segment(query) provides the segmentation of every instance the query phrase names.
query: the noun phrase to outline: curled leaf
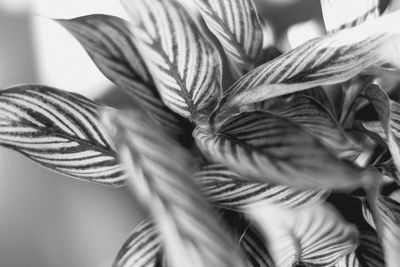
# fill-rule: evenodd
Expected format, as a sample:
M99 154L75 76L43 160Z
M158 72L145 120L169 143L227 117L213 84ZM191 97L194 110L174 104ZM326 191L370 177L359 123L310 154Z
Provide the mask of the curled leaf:
M130 177L130 185L141 202L150 212L154 218L156 228L161 238L166 255L167 262L173 266L179 267L188 266L207 266L220 267L242 266L244 261L233 241L215 215L211 207L200 193L191 179L191 168L193 160L190 154L161 131L154 127L144 115L130 112L108 112L103 114L103 121L110 133L116 141L120 157Z
M277 265L281 267L287 267L296 266L296 263L303 263L312 266L333 266L344 256L355 251L357 244L358 233L355 227L349 224L329 205L320 203L309 207L293 211L289 209L285 210L272 205L251 211L250 216L255 220L267 239L272 256Z
M174 135L180 135L183 133L181 128L182 120L164 105L158 92L151 76L147 69L145 64L134 43L130 28L129 22L116 17L105 15L90 15L67 20L56 20L65 28L79 41L102 73L119 87L125 90L131 95L136 104L140 107L153 119L156 124L161 126L165 130Z
M0 144L17 151L43 166L57 172L79 179L110 185L120 185L125 182L126 176L122 167L119 163L109 138L98 118L98 106L88 99L79 95L65 92L53 88L36 85L23 85L0 91Z
M237 72L241 75L254 68L257 62L259 62L262 55L263 37L263 30L259 20L258 15L252 0L239 0L235 1L229 0L195 0L209 28L221 43L227 55Z
M204 129L198 128L193 133L201 150L212 160L225 164L245 177L253 181L276 184L288 185L303 189L316 188L331 188L342 189L356 187L361 184L362 172L357 167L339 160L317 141L296 124L276 114L265 112L255 112L251 113L243 113L233 117L225 122L215 133L211 133Z
M186 10L175 0L121 0L130 15L132 26L132 31L138 48L153 76L164 103L175 112L193 121L202 121L205 115L206 119L214 109L221 96L221 59L215 47L202 35Z

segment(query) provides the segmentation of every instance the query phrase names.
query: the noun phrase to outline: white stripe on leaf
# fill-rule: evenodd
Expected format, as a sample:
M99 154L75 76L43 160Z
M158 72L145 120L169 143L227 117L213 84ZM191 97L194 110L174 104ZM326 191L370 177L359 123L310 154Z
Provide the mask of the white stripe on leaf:
M147 69L145 64L134 43L129 24L129 22L116 17L105 15L90 15L67 20L56 20L63 26L79 41L102 73L119 87L127 91L132 97L135 104L142 108L153 120L165 130L172 134L177 135L183 134L180 124L184 121L180 117L176 115L164 105L158 92L151 76Z
M208 27L221 43L235 70L241 75L254 68L260 60L262 55L263 37L263 30L260 23L258 15L252 0L195 0Z
M118 185L125 182L124 172L118 162L110 141L98 119L95 109L98 105L83 97L47 87L32 85L24 85L11 88L0 92L0 113L12 114L12 116L3 117L0 127L0 144L22 153L29 158L42 165L57 172L76 178L111 185ZM87 176L89 169L92 174Z
M214 109L221 96L221 59L216 48L203 36L186 10L175 0L121 0L131 18L132 26L132 32L139 50L153 76L164 103L175 112L194 121L202 121L203 117L207 118Z
M147 120L143 114L128 112L105 112L104 117L104 122L117 144L120 157L130 177L130 184L136 195L141 202L151 213L154 218L156 228L161 238L168 262L172 266L180 267L193 266L216 266L225 267L243 266L243 260L234 242L219 222L211 207L199 192L191 178L191 169L193 165L193 159L190 154Z
M376 20L379 16L379 0L350 0L352 1L344 0L321 0L321 4L322 12L327 32L335 32L344 29L353 27L362 23L369 20Z
M339 160L321 144L297 125L287 119L275 114L266 112L256 112L252 113L243 113L228 120L214 133L204 129L198 128L193 133L201 150L211 159L224 164L254 182L258 182L287 185L302 189L319 188L334 188L341 189L361 186L362 173L357 167Z

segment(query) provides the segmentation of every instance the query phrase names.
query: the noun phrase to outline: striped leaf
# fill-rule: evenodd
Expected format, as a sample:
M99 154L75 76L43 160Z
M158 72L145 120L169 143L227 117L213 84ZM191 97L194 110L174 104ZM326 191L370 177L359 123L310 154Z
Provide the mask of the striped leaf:
M328 192L307 190L308 191L300 191L294 190L289 187L283 186L271 185L263 183L253 183L249 182L244 178L220 164L212 164L204 167L196 175L197 181L207 198L221 207L243 211L246 211L248 206L260 206L268 204L275 204L283 207L298 208L308 206L325 199L328 195Z
M358 233L355 227L349 224L329 205L320 203L306 208L296 210L284 209L274 206L268 206L251 211L251 216L256 222L269 242L269 249L274 260L277 266L282 267L286 267L299 266L294 263L303 263L307 266L334 266L341 258L355 250L357 246L357 239Z
M316 188L333 188L342 189L360 185L362 175L359 168L339 160L317 141L309 135L300 127L288 120L276 114L265 112L255 112L253 113L243 113L228 120L214 134L204 129L197 128L194 133L195 138L201 150L211 159L224 164L236 171L251 181L256 182L288 185L303 189Z
M90 15L68 20L56 20L65 28L79 41L102 73L119 87L127 91L132 97L136 105L140 106L157 124L161 126L167 131L175 135L182 135L182 128L178 125L182 124L182 120L164 105L153 81L133 41L128 21L115 17L106 15Z
M388 147L391 153L394 163L398 170L400 170L400 120L399 122L400 114L400 104L397 103L391 100L384 90L377 85L369 85L364 91L365 95L374 107L378 114L379 119L383 127L387 140Z
M122 0L131 18L133 32L136 43L153 76L164 103L175 112L194 121L202 120L203 116L207 117L214 109L221 96L221 59L215 47L202 35L186 10L175 0Z
M243 266L243 260L234 242L219 222L211 207L202 196L191 179L191 167L193 163L191 155L161 131L148 122L145 116L139 113L125 112L108 112L103 115L105 125L116 141L120 157L130 176L130 184L137 197L154 218L156 228L159 233L165 249L167 261L170 266L182 267L193 266L215 266L228 267Z
M361 73L366 68L386 62L392 60L387 53L388 43L392 42L394 36L400 33L399 28L394 26L399 24L400 18L400 10L372 22L365 23L359 26L339 32L333 35L313 39L273 60L258 67L246 74L228 89L224 93L220 106L221 110L234 109L240 106L256 103L271 98L319 86L341 83Z
M350 1L346 0L321 0L322 11L326 29L329 32L336 32L340 30L350 28L369 20L376 20L379 16L379 0L354 0Z
M195 0L208 27L221 43L232 65L239 75L241 75L254 68L262 56L263 36L263 31L254 4L252 0Z
M383 258L383 251L379 240L375 231L369 230L364 230L360 232L359 242L359 246L357 249L356 254L362 267L380 267L385 266L385 262Z
M355 253L353 252L340 259L338 263L334 266L337 267L360 267L360 264Z
M119 185L125 182L126 177L121 166L116 159L116 154L111 145L110 141L98 119L97 105L91 101L79 95L65 92L52 88L35 85L24 85L0 91L0 144L17 151L45 167L60 173L79 179L110 185Z
M382 221L383 227L383 237L382 244L384 251L386 266L391 267L397 266L400 261L400 256L398 252L400 251L400 203L390 198L381 196L377 198L376 206L377 210L380 217ZM363 208L363 213L366 220L372 227L376 228L375 223L372 218L370 210L364 205Z
M161 247L160 243L160 239L158 235L155 230L152 220L148 219L140 224L130 235L120 250L114 262L113 267L161 267L160 261L160 251Z
M343 130L336 120L323 105L314 99L305 95L297 94L288 99L281 99L281 101L276 101L269 109L271 112L276 113L300 125L303 129L321 142L338 156L342 158L354 159L362 150Z

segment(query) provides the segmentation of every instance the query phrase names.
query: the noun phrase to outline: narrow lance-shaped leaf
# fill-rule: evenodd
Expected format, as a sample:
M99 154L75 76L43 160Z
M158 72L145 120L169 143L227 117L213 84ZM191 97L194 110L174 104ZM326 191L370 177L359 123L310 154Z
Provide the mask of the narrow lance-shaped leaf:
M344 256L356 250L358 233L356 228L345 221L332 207L327 204L318 203L312 206L294 211L290 209L284 209L272 205L250 211L250 217L253 218L268 241L270 251L277 266L282 267L302 266L300 262L307 266L333 266Z
M125 182L126 178L122 167L116 159L116 154L107 135L98 119L97 104L79 95L65 92L52 88L36 85L24 85L0 91L0 145L6 146L23 154L43 166L60 173L80 179L111 185L119 185Z
M268 204L274 204L283 207L298 208L308 206L326 199L329 194L325 191L317 191L313 190L299 191L286 186L272 185L264 183L255 183L249 182L244 178L220 164L212 164L204 167L196 175L196 180L199 185L206 196L217 205L226 208L245 211L251 206L260 206Z
M221 59L215 47L202 35L186 10L175 0L121 0L127 10L132 22L132 30L137 45L153 76L164 103L175 112L194 121L198 121L209 115L214 109L221 96Z
M127 91L132 97L136 105L140 106L157 124L161 126L167 131L175 135L182 135L182 130L179 124L183 124L182 119L167 108L162 101L151 76L133 41L133 38L127 21L116 17L105 15L90 15L68 20L56 20L65 28L79 41L102 73L119 87Z
M400 33L399 28L394 26L400 22L400 10L371 22L367 22L359 26L339 32L333 35L313 39L273 60L260 66L246 74L225 92L219 109L234 109L240 106L256 103L271 98L318 86L335 84L343 82L359 74L367 68L391 60L388 55L391 51L387 49L394 36ZM398 62L393 61L389 63L397 64Z
M353 27L362 23L369 20L376 20L379 16L379 0L354 0L350 1L346 0L321 0L321 6L325 25L327 32L336 32L340 30Z
M113 267L161 267L160 262L161 241L155 229L153 221L151 219L147 219L147 220L141 223L130 235L120 250L114 262Z
M220 267L243 266L244 262L234 242L220 224L212 209L202 196L191 179L191 168L193 159L188 153L164 133L153 126L143 114L128 112L109 112L104 114L104 123L116 141L120 157L130 176L130 185L141 202L151 213L154 218L155 225L163 243L168 263L175 267L198 266L205 266Z
M400 114L400 104L397 103L391 100L384 90L383 90L377 85L370 85L365 89L364 93L374 107L382 124L386 137L387 137L388 147L391 153L394 163L398 170L400 170L400 126L399 122Z
M204 129L196 128L194 135L201 150L210 158L218 162L225 164L253 182L258 182L287 185L303 189L316 188L334 188L341 189L360 186L362 182L362 172L357 167L339 160L317 141L297 125L278 115L266 112L255 112L253 113L243 113L228 120L213 134Z
M356 254L362 267L380 267L385 266L385 262L383 258L383 251L379 240L376 232L370 229L362 230L360 234L359 241L359 245L357 249Z
M241 75L254 68L260 60L262 56L263 36L263 30L259 20L258 15L252 0L195 0L209 28L221 43L235 70Z

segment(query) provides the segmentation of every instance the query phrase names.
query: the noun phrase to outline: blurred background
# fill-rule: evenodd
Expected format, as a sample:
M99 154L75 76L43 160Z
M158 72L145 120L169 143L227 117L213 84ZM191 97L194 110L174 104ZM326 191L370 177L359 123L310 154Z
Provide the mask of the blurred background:
M0 147L0 267L11 267L93 267L110 266L120 247L128 235L143 218L136 207L134 198L124 189L114 189L71 179L44 169L16 153ZM123 102L124 96L120 90L112 90L112 84L101 75L79 44L63 29L48 18L69 18L96 13L109 14L127 18L118 0L0 0L0 89L22 83L40 83L79 93L103 103L117 107L130 104ZM258 0L257 5L271 27L268 33L269 41L277 43L284 50L323 33L320 7L318 0Z

